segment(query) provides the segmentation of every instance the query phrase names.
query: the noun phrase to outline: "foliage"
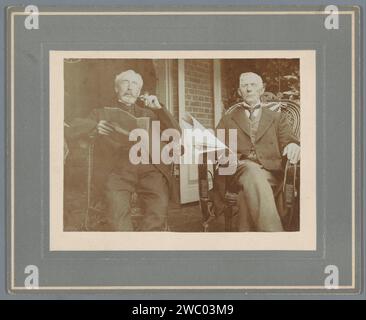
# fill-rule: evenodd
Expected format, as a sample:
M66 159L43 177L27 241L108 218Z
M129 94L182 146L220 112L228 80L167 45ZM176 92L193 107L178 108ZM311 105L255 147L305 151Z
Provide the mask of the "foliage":
M262 77L265 87L265 95L261 98L264 100L269 100L288 99L293 100L299 103L300 99L300 80L299 59L244 59L236 60L223 60L223 78L228 96L228 107L240 100L237 91L240 74L244 72L254 72L258 74Z

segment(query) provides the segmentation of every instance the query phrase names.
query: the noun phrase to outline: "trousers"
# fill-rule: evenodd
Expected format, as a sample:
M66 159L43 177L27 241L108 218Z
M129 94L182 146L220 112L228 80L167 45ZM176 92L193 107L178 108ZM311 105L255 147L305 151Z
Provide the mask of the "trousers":
M237 169L236 182L240 190L238 196L239 217L238 218L238 231L261 231L278 232L283 231L283 228L279 214L277 209L272 187L278 184L278 179L274 174L264 168L259 164L250 160L243 160Z
M165 227L167 217L169 198L169 191L167 179L153 164L142 164L134 165L130 163L128 157L122 157L119 162L117 167L110 173L107 179L106 198L108 206L108 219L114 231L133 231L133 226L130 213L131 205L131 196L133 192L137 193L144 214L138 229L140 231L162 231Z

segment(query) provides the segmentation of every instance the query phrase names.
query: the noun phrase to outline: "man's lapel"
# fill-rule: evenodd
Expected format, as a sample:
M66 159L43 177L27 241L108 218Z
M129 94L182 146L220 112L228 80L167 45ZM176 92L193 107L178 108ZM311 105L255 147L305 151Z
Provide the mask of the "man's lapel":
M249 120L245 113L245 112L244 108L240 107L238 107L232 114L231 116L232 120L236 123L238 127L242 130L249 136L250 136L250 129Z
M261 117L259 121L258 130L256 136L256 141L259 141L260 137L261 138L271 125L274 120L274 118L272 112L266 108L263 108L262 106L262 112Z

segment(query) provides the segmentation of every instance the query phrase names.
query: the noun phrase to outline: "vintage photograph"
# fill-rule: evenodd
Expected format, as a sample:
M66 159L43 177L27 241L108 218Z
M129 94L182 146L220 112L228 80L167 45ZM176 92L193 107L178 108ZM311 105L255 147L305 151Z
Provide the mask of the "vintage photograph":
M297 234L307 230L308 222L302 223L301 205L302 161L301 125L303 108L301 56L292 55L256 56L228 58L145 58L126 58L115 56L75 55L56 52L58 64L51 72L63 82L54 82L55 95L50 96L59 106L54 109L62 115L62 143L58 148L58 156L63 145L61 182L64 196L56 201L62 201L62 220L57 216L57 230L63 234L114 234L147 232L173 234L221 234ZM51 211L51 230L53 225Z
M299 231L300 159L300 118L301 108L299 59L200 59L184 59L184 71L178 68L178 59L64 59L65 160L64 183L64 231L173 231L190 232L213 231ZM181 130L178 94L185 94L185 110L206 129L235 129L237 133L237 167L233 175L220 175L215 164L209 168L203 164L189 164L185 171L180 170L180 164L185 165L184 161L171 164L157 163L135 164L130 162L129 153L135 142L129 141L128 136L132 130L141 126L135 119L146 118L160 122L160 131L171 128ZM215 101L214 86L220 86L221 99ZM178 87L178 78L183 71L185 79L184 87ZM215 123L215 107L219 109L219 124ZM154 138L160 139L160 132L154 136L149 132ZM150 150L149 160L154 150ZM208 170L208 175L201 171Z
M229 300L261 297L357 295L362 288L362 200L359 192L362 188L362 110L360 50L360 8L356 6L235 6L227 7L158 6L152 7L96 6L90 7L10 6L6 11L6 136L6 199L4 217L6 274L4 292L21 295L29 291L61 294L73 291L80 296L108 294L118 299L147 293L171 299L194 295L214 297L224 292ZM129 314L146 314L143 304L135 304L140 308Z

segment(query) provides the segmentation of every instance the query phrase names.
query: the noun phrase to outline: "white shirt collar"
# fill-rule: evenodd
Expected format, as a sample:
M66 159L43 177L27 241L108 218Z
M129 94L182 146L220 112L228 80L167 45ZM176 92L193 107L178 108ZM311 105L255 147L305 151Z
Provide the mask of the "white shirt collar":
M263 105L259 102L253 106L248 105L248 104L243 101L243 105L249 108L253 108L259 106ZM253 116L256 118L260 112L261 110L261 108L260 108L253 110ZM249 110L246 110L245 108L245 113L249 119L250 114Z
M243 100L243 105L249 108L253 108L259 106L263 105L261 103L261 101L260 101L253 106L251 106L244 101Z

